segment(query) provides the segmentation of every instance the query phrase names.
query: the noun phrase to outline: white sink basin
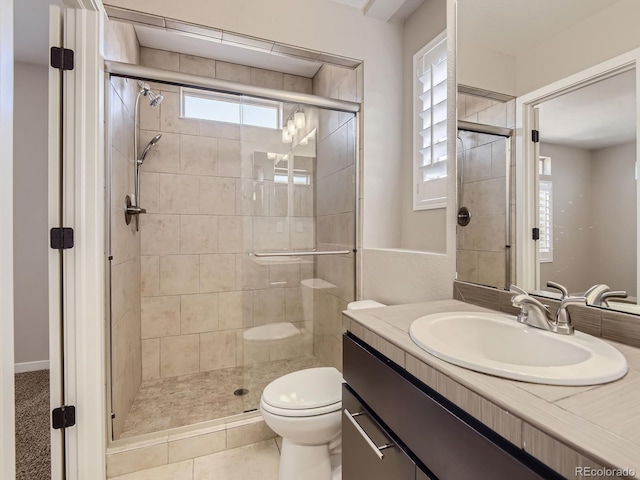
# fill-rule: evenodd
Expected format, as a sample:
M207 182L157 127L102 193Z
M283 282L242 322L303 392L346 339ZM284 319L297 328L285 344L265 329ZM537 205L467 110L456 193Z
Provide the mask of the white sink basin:
M410 337L420 348L441 359L462 367L506 378L541 384L574 386L600 384L619 379L627 373L627 363L625 357L612 346L595 337L576 331L574 335L560 335L517 323L514 316L496 313L449 312L424 316L414 321L409 328Z

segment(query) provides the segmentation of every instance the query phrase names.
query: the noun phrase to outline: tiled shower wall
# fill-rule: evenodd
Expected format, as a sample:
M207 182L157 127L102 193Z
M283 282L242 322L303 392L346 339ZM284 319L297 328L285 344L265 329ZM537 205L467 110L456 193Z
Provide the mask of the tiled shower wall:
M244 328L278 322L290 322L301 328L305 318L301 280L313 277L314 265L312 261L278 264L251 256L253 251L313 249L315 245L315 220L313 216L314 179L314 158L296 154L294 167L310 174L311 185L295 187L292 210L288 213L287 186L274 184L274 162L266 153L289 154L289 145L282 144L280 131L215 122L180 118L178 87L151 84L164 95L163 103L156 110L141 102L141 149L156 133L163 133L160 142L151 150L143 167L141 204L149 213L142 217L141 233L142 255L142 337L143 379L151 379L238 366L256 361L277 359L251 357L243 337ZM166 51L141 48L141 61L143 65L273 88L310 93L311 79ZM295 350L274 352L269 355L292 356L303 353L304 338ZM308 346L307 353L311 353L311 333L307 324ZM307 112L308 126L313 127L313 112Z
M498 136L459 131L462 142L458 139L458 165L462 170L458 175L458 189L462 188L461 205L469 208L471 212L471 222L465 227L457 226L457 280L467 281L504 289L506 278L506 260L505 239L506 217L506 170L509 140ZM458 94L458 118L465 121L510 128L515 127L515 100L500 102L486 98L465 94ZM510 200L512 240L515 238L514 221L515 193L512 187ZM515 178L515 165L512 157L511 164L511 178ZM512 262L512 278L515 278L514 262ZM515 259L515 252L513 247L510 255Z
M118 438L141 382L141 347L140 338L141 322L140 299L140 235L135 229L135 223L126 226L123 210L126 194L133 194L134 148L134 110L137 87L134 81L112 76L108 93L109 103L110 152L111 164L110 175L111 189L110 208L111 274L111 348L112 410L115 414L113 425L114 437ZM137 63L139 46L131 25L106 21L105 26L105 55L109 59L133 63Z
M356 136L357 128L355 115L321 109L319 116L316 207L317 221L317 250L353 250L355 246L356 196ZM319 256L316 261L316 277L322 280L316 285L314 299L314 352L323 364L342 369L342 329L341 312L347 308L347 304L355 299L355 253L344 255ZM355 102L362 101L362 67L352 70L324 65L313 79L313 94Z

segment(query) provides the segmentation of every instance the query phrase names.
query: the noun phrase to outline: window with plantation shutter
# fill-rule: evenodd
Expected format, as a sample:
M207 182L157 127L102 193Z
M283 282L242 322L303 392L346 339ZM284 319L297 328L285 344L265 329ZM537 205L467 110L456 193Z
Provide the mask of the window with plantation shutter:
M446 208L447 146L447 60L446 33L445 31L414 55L414 182L413 203L414 210Z

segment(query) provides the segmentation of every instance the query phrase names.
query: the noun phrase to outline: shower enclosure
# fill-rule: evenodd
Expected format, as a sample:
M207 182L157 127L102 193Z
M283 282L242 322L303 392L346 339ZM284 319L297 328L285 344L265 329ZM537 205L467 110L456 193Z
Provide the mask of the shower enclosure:
M274 379L291 371L318 366L341 366L341 312L355 296L356 194L356 115L345 108L333 110L315 104L312 95L301 95L298 102L266 97L264 88L258 97L217 91L204 80L195 86L176 81L162 83L163 78L144 77L164 100L155 108L141 100L139 125L134 123L136 81L113 73L108 84L109 186L108 244L111 405L113 439L230 417L257 410L263 388ZM133 142L137 136L140 152L159 135L163 136L148 151L140 172L139 231L125 222L125 200L135 189ZM335 101L353 110L356 104ZM297 97L285 91L286 99Z

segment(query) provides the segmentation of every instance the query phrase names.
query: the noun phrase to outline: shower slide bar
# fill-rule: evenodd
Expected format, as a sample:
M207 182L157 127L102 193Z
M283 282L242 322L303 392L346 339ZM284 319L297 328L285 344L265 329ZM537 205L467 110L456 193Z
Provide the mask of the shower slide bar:
M104 61L105 70L112 75L137 79L147 81L152 81L187 87L209 90L238 95L244 95L259 98L299 104L350 113L356 113L360 111L360 104L358 103L307 94L249 85L224 80L214 79L202 76L170 71L133 64L111 61Z
M295 257L302 256L325 255L344 255L352 252L349 250L333 250L329 251L320 251L280 252L254 252L254 256L259 257Z

